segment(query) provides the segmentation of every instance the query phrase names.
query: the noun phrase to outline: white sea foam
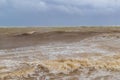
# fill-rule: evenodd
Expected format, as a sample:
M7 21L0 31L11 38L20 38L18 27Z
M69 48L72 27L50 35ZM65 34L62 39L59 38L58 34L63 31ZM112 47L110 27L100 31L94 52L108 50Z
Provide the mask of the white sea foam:
M107 38L103 38L102 41L101 42L98 40L101 40L99 37L99 39L96 37L92 37L94 38L89 38L81 41L79 42L68 43L56 42L50 43L46 45L41 45L33 46L18 48L12 49L6 50L8 49L2 50L0 50L0 55L9 54L17 54L15 55L21 54L25 54L32 53L30 54L41 53L48 54L49 56L49 54L53 55L60 54L68 54L66 55L77 53L101 53L108 54L116 52L114 51L110 51L101 47L100 49L100 46L104 44L104 45L107 44L107 46L111 46L110 42L111 43L112 41L112 44L115 46L120 44L119 39L114 39L116 40L111 39L107 40L109 42L105 43L106 39ZM115 43L113 43L113 42L117 42Z

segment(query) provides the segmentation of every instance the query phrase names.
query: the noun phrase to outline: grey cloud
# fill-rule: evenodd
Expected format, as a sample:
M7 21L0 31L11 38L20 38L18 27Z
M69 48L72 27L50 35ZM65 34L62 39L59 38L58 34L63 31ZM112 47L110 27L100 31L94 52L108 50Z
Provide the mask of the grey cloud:
M41 0L19 0L21 1L15 0L11 0L10 2L12 7L17 10L18 10L22 11L20 10L28 12L27 11L29 12L30 11L43 11L47 9L47 6L45 2Z
M6 0L0 0L0 8L4 8L2 7L6 6L7 2Z
M4 7L9 5L9 7L18 11L20 10L21 11L25 12L34 11L32 10L37 11L51 11L49 10L56 11L60 11L64 13L65 11L65 13L80 14L89 14L87 13L91 14L89 13L94 14L106 14L113 13L119 10L120 5L118 4L120 4L120 0L0 0L0 8L4 8ZM0 11L1 13L1 9Z
M104 14L108 13L106 14L113 13L119 10L120 6L120 0L51 0L59 4L60 5L65 6L60 8L63 8L61 9L68 11L68 9L70 13L70 11L72 12L76 11L74 12L82 12L84 14L89 13L87 12L91 13L95 14L93 13L97 14L95 13L100 14Z

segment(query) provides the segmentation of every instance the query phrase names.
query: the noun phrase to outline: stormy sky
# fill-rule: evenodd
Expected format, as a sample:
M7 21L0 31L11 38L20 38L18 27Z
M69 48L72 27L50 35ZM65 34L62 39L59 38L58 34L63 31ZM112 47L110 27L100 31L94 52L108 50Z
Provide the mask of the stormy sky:
M0 26L72 26L89 25L120 25L120 0L0 0Z

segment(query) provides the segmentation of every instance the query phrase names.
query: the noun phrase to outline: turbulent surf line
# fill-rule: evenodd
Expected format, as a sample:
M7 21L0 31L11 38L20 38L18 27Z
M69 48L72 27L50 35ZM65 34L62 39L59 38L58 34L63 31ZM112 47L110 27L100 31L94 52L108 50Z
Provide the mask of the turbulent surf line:
M44 79L53 80L102 80L119 80L120 78L119 76L120 72L120 39L118 35L114 34L103 34L105 35L101 35L83 39L83 40L76 42L67 43L63 42L52 42L47 44L41 45L32 46L17 48L12 49L8 49L0 50L0 80L40 80Z

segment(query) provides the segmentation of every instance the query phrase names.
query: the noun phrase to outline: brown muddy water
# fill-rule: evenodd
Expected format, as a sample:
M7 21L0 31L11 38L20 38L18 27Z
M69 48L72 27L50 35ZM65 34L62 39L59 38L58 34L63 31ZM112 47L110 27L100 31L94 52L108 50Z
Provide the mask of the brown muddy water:
M0 80L120 80L120 33L118 32L98 32L100 33L94 32L59 32L55 31L57 32L48 32L44 33L34 32L25 33L8 35L5 36L1 35L0 38Z

